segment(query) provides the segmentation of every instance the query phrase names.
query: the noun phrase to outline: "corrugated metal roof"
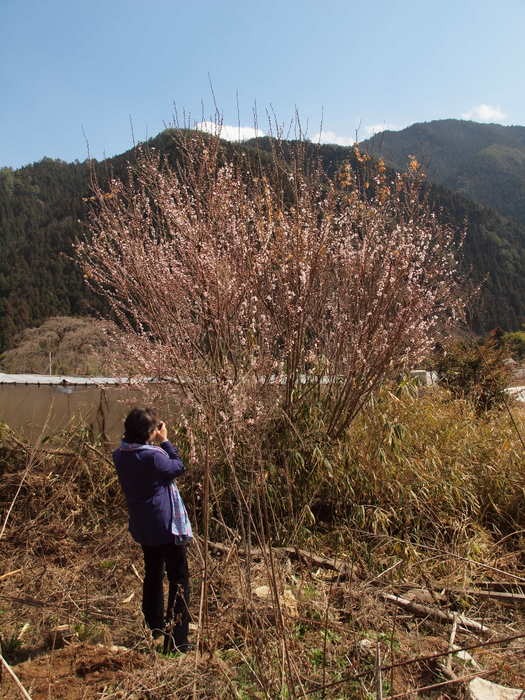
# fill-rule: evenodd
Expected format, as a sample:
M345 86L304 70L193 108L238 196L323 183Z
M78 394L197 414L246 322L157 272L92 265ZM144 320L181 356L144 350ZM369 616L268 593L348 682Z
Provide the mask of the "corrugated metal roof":
M98 386L105 385L114 386L130 384L131 385L139 385L147 383L180 383L172 378L138 378L116 377L81 377L62 375L20 374L14 374L0 373L0 385L12 384L25 385L78 386L85 386L90 385ZM506 391L516 399L521 402L525 402L525 386L508 387ZM280 378L272 378L272 383L279 382ZM435 379L432 375L430 383L434 383ZM430 376L434 373L424 373Z
M517 400L521 402L525 402L525 386L518 386L514 387L510 387L505 390Z
M0 373L0 384L44 385L51 385L62 386L73 385L77 386L82 385L117 385L133 383L138 383L138 381L133 379L121 377L80 377L61 375L55 376L51 375L29 374L12 374ZM152 381L148 379L143 381Z

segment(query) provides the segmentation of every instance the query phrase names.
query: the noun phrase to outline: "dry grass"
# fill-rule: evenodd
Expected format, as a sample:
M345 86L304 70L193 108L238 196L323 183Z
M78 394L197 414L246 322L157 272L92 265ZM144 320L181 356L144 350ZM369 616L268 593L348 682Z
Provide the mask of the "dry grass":
M204 611L200 595L205 559L201 537L190 550L192 594L191 611L202 648L183 657L165 658L156 653L140 618L141 575L140 549L128 537L123 500L111 465L87 443L82 433L58 436L56 443L37 450L20 443L6 428L1 432L0 457L3 536L0 563L0 580L0 616L2 651L33 698L182 698L375 697L375 649L381 649L384 697L444 681L439 659L417 660L447 650L452 625L397 608L381 597L386 591L406 596L434 608L461 613L486 625L491 632L480 637L459 627L455 643L467 646L494 642L470 652L495 681L519 688L525 684L525 639L495 642L525 632L525 623L519 601L505 603L474 593L498 587L519 593L525 586L523 551L523 454L507 417L500 413L477 419L468 406L437 392L416 397L409 391L384 396L354 426L348 438L325 457L333 467L317 473L317 487L297 481L298 497L318 515L315 523L284 522L304 548L346 564L344 575L276 549L257 551L248 559L231 537L223 536L223 552L209 548L206 557L207 582ZM15 698L15 688L4 673L0 697ZM473 669L456 658L451 667L459 676L471 673ZM461 697L462 683L447 687L448 697ZM7 524L4 518L18 490ZM199 532L201 514L195 513ZM516 414L521 430L524 418Z

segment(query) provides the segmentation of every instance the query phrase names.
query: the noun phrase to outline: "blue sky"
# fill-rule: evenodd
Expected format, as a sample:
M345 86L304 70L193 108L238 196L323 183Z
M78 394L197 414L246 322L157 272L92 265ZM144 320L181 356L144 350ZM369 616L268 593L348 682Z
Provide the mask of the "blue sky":
M214 112L209 77L226 126L237 125L236 93L242 126L253 126L255 104L260 128L267 131L266 109L273 109L280 122L288 123L296 108L309 135L316 138L323 118L323 139L331 142L350 143L358 130L360 140L381 127L400 128L415 122L451 117L525 125L525 110L523 30L525 26L525 0L378 0L371 2L347 0L259 2L234 0L201 0L196 4L181 0L0 0L0 166L18 167L46 156L70 160L87 158L86 135L91 155L98 158L122 152L132 145L130 115L137 141L155 135L174 119L173 103L194 122L206 121Z

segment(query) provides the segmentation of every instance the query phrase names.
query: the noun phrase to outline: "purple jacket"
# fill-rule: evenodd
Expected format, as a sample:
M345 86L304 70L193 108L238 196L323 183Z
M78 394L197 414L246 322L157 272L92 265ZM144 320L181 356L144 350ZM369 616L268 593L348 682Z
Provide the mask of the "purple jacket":
M129 517L129 532L138 543L150 546L154 546L171 543L175 540L171 530L172 514L172 506L170 498L170 485L174 478L182 474L185 468L178 451L169 441L161 443L162 450L126 450L119 446L113 453L113 460L117 471L118 477L126 498Z

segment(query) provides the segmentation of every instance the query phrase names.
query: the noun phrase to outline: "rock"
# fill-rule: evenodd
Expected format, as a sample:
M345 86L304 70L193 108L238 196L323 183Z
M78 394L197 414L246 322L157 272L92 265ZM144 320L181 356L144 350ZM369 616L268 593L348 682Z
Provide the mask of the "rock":
M417 588L411 589L406 593L404 597L408 600L418 603L425 604L435 604L435 598L439 596L436 594L432 595L432 592L426 589Z
M471 664L477 671L481 670L481 666L477 662L467 651L461 649L454 655L459 659L467 663Z
M360 655L367 657L375 656L376 652L376 648L377 644L372 641L371 639L367 638L362 638L358 643L358 648Z
M291 589L289 588L285 588L282 594L279 595L279 601L282 608L285 612L291 616L297 616L298 612L297 601ZM253 592L256 597L268 603L272 604L272 593L271 588L267 585L261 585L253 589Z
M271 600L271 588L267 585L262 585L253 589L253 593L259 598L263 600Z
M518 700L522 695L523 691L518 689L511 688L500 685L481 678L474 678L468 685L468 691L470 700Z

